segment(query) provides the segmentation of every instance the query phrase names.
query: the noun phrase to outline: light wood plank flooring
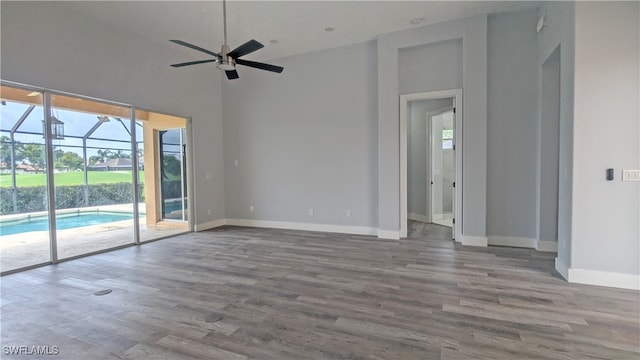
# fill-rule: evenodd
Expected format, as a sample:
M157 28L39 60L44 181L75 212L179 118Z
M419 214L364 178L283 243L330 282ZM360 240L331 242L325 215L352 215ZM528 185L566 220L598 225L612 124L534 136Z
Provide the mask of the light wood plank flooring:
M1 277L1 346L59 346L60 355L39 358L62 359L470 359L639 359L640 303L639 292L565 283L553 269L554 255L525 249L464 247L449 240L450 228L411 222L409 238L397 241L378 239L374 237L228 227L207 232L195 233ZM97 297L94 292L110 288L112 293ZM2 359L13 358L3 352Z

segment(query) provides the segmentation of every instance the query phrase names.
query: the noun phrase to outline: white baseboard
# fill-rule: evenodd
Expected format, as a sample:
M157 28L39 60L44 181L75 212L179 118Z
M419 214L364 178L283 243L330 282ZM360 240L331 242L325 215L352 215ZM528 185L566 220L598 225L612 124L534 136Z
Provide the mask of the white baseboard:
M636 290L640 290L640 275L611 272L593 270L570 268L568 270L568 281L572 283L577 283L602 286L619 288Z
M369 227L340 225L319 224L309 223L285 222L260 220L246 219L226 219L225 224L227 225L266 228L281 229L324 232L363 235L378 235L377 229Z
M537 251L546 252L556 252L557 254L558 248L558 242L556 241L541 240L537 240L536 249Z
M400 231L386 230L379 230L381 229L377 230L377 234L378 238L395 240L399 240L400 238Z
M501 236L488 236L488 245L497 246L519 247L526 248L531 248L536 249L536 240L532 238L515 237Z
M195 224L194 227L194 231L197 232L206 230L219 227L226 225L226 220L224 219L217 219L219 220L215 220L200 224Z
M426 215L422 215L413 213L409 213L408 215L408 219L410 220L417 221L421 222L428 223L429 221Z
M488 239L488 245L497 246L501 246L518 247L535 249L542 252L557 252L557 242L553 241L537 240L533 238L514 237L500 236L489 236Z
M264 228L283 229L335 233L340 233L345 234L378 236L379 238L400 240L400 231L379 230L371 227L340 225L319 224L309 223L285 222L248 219L220 219L201 224L194 225L194 232L202 231L226 225Z
M485 237L463 235L462 234L460 243L463 245L474 246L486 247L488 244L488 239Z
M640 275L584 269L574 268L570 268L560 259L556 256L555 263L555 267L558 272L563 277L570 283L577 283L591 285L610 287L635 290L640 290Z
M556 257L555 260L555 268L558 273L565 279L568 280L569 276L569 271L567 266L560 258Z

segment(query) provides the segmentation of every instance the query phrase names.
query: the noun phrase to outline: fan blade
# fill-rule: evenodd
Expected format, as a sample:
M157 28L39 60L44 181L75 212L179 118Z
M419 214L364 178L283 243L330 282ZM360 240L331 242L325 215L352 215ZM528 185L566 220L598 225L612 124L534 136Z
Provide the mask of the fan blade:
M235 59L253 52L258 50L264 47L265 46L253 39L239 46L228 54L230 56Z
M227 70L229 71L225 71L226 75L229 80L238 79L239 77L239 76L236 70Z
M199 51L212 55L218 58L221 58L220 54L207 50L192 44L190 44L180 40L168 40L170 41L177 44Z
M214 62L218 60L214 59L211 59L209 60L205 60L188 62L175 64L170 65L170 66L175 67L180 67L198 64L205 63Z
M240 59L236 59L236 64L238 64L251 67L273 72L280 73L282 72L284 68L279 66L273 65L257 62Z

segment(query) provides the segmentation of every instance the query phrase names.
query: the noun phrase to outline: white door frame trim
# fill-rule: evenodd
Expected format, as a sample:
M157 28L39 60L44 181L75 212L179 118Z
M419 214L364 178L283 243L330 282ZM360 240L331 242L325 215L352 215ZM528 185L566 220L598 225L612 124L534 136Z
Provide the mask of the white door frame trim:
M456 184L455 191L455 203L454 216L456 223L454 237L458 243L462 240L462 227L463 223L462 214L462 169L462 152L463 134L462 121L463 117L462 100L462 89L448 90L400 95L400 207L400 238L407 237L408 205L407 199L408 157L407 150L408 138L408 119L409 113L407 110L409 102L423 100L431 100L447 98L454 98L454 103L456 109L454 143L456 149L455 156L455 166L456 170L455 179Z

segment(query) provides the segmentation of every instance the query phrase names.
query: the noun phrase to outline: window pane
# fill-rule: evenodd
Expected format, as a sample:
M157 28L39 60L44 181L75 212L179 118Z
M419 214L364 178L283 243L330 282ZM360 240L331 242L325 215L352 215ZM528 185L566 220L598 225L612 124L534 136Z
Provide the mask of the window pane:
M0 176L0 268L2 272L13 270L50 261L49 232L49 223L47 213L47 196L45 143L43 133L43 123L44 115L42 103L43 97L41 93L4 86L2 86L2 122L0 140L1 163Z
M128 114L129 108L116 106L86 99L82 100L66 96L52 95L52 116L64 124L64 136L53 139L54 172L58 257L62 259L133 243L134 241L132 164L131 159L131 139L127 128L122 125L129 122Z

